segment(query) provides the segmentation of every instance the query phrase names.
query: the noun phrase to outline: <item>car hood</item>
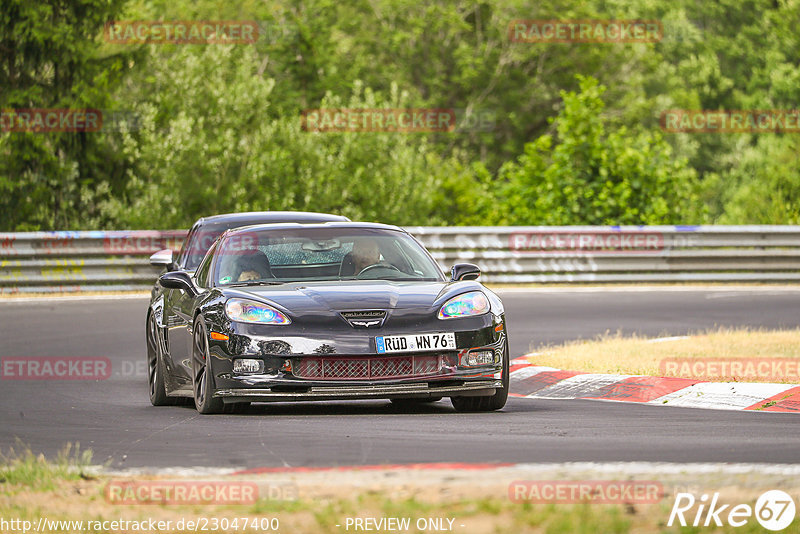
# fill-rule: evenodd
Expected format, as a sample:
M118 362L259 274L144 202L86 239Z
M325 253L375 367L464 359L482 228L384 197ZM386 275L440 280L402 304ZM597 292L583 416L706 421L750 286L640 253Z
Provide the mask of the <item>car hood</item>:
M273 286L258 286L226 291L230 296L240 296L264 300L278 305L293 313L316 312L338 312L352 310L429 309L440 306L449 298L454 295L477 289L486 290L481 285L475 282L398 282L379 280L351 281L290 283Z

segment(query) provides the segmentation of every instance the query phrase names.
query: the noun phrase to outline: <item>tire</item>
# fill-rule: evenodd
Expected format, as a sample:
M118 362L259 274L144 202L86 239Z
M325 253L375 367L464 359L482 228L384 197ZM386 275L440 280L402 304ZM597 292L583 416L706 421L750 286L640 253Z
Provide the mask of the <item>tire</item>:
M192 357L192 378L195 407L200 414L215 414L222 413L225 404L221 398L213 398L214 386L209 347L207 330L202 317L198 316L195 322L193 330Z
M169 397L166 392L165 379L165 370L160 340L158 338L158 329L154 315L151 312L148 316L146 332L149 393L150 402L154 406L165 406L174 404L174 399Z
M451 397L452 404L456 411L461 412L486 412L499 410L503 408L507 401L509 390L509 357L508 346L506 342L506 347L503 358L503 374L502 379L503 387L496 390L495 394L491 396L479 397Z

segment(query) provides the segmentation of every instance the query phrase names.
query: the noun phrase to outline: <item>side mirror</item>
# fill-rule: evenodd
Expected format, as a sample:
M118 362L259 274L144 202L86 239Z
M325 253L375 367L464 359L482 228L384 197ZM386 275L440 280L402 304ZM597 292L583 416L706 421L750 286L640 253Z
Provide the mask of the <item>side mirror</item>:
M151 256L149 260L151 265L156 266L165 267L169 271L173 270L174 266L173 261L173 251L169 249L165 249L155 253Z
M476 265L468 263L460 263L454 265L451 269L451 281L474 280L478 279L481 273L480 268Z
M179 289L189 292L193 297L199 294L190 274L185 271L172 271L164 274L159 278L159 282L162 287L170 289Z

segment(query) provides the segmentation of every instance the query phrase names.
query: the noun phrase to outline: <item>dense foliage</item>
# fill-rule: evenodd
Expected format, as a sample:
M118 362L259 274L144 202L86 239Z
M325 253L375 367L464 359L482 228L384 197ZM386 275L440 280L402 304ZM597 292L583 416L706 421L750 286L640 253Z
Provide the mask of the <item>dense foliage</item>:
M658 124L662 111L670 109L736 110L796 108L800 98L800 0L673 0L560 0L543 4L523 1L293 0L220 2L179 0L4 0L0 9L0 109L95 108L124 118L95 132L0 132L0 230L186 227L200 215L243 210L282 209L336 212L358 219L404 224L800 224L800 141L797 133L667 133ZM489 128L461 127L452 132L309 132L302 129L302 110L319 108L442 108L489 120ZM637 19L662 21L665 36L656 43L510 43L507 24L514 19ZM258 20L260 37L254 44L117 44L104 39L103 24L116 20Z

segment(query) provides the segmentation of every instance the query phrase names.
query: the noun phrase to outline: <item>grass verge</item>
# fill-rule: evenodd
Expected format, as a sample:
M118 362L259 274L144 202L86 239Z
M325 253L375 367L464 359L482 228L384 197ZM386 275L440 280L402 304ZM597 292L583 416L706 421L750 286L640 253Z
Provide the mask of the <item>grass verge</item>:
M452 532L486 534L562 533L705 532L751 533L763 531L752 518L745 527L683 529L666 526L677 492L687 491L698 495L719 492L721 503L746 503L752 506L763 491L778 488L800 497L800 483L792 470L699 472L677 466L669 469L636 471L623 466L619 472L600 467L578 467L568 464L511 466L479 471L447 469L421 471L396 469L349 471L293 472L262 475L220 476L211 480L257 484L259 499L246 504L155 504L110 502L106 490L112 481L162 484L166 481L198 482L210 479L127 475L123 473L83 476L88 455L72 448L51 463L28 451L3 456L3 473L12 474L0 481L0 519L28 522L37 526L46 517L44 532L186 532L190 531L237 532L343 533L367 531L354 527L354 519L373 520L370 532ZM601 479L623 481L640 480L657 481L663 488L658 503L583 504L513 502L509 497L509 485L517 481L596 481ZM381 527L381 519L408 525L405 529ZM270 489L292 487L293 491L276 498ZM149 521L162 523L156 530L147 527Z
M544 347L524 357L536 365L594 373L663 376L686 376L680 373L684 362L692 369L692 363L713 360L740 360L745 363L778 360L784 360L794 363L776 372L772 366L766 376L748 374L746 366L743 373L728 372L732 367L720 367L719 377L706 367L706 374L698 379L710 381L732 381L798 383L797 374L797 363L800 358L800 329L774 331L746 329L720 329L691 335L656 339L607 333L594 340L574 341L558 345ZM665 362L677 362L677 366L668 366Z
M54 460L48 460L41 454L36 454L28 447L18 441L16 446L12 448L6 453L0 452L0 482L3 493L20 490L24 488L39 490L52 489L57 482L68 480L88 480L92 478L91 471L92 452L88 450L81 451L79 444L74 445L68 444L59 452Z

